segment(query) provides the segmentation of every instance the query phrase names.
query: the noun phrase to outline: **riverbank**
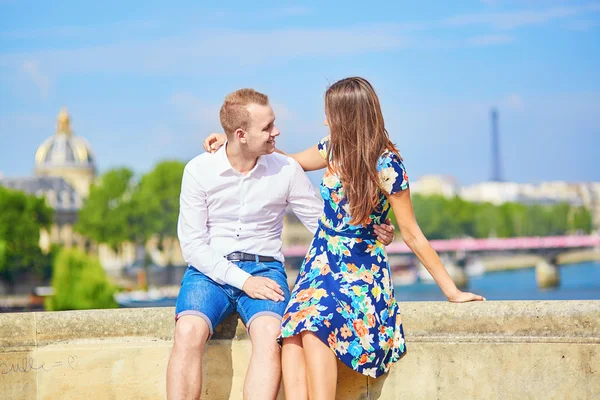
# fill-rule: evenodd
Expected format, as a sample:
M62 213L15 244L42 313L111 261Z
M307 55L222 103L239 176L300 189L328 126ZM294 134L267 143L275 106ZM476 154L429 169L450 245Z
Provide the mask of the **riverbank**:
M482 257L479 259L485 268L485 272L501 271L533 267L544 258L538 255L518 254L520 255ZM574 250L562 253L557 256L556 261L557 265L568 264L573 264L594 261L600 261L600 250L592 249Z

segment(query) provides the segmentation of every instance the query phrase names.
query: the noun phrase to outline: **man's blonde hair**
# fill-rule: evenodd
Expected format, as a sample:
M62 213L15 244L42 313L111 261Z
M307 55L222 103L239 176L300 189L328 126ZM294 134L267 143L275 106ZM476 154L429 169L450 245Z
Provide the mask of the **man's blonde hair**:
M269 105L268 96L254 90L255 89L241 89L227 95L220 110L220 120L223 128L228 137L230 136L238 129L248 130L251 123L251 117L246 107L251 104L264 105Z

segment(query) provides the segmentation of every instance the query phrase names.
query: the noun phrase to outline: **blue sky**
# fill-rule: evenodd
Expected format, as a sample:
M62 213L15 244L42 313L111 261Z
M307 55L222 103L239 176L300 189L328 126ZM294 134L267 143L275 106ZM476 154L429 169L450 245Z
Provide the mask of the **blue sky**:
M499 109L503 176L506 180L535 183L543 180L600 181L600 163L597 159L600 143L600 1L522 1L318 2L209 2L181 1L171 4L155 1L135 2L26 2L0 0L0 172L7 176L26 176L32 174L35 148L55 130L56 116L63 105L70 109L73 131L91 141L100 171L126 165L141 173L149 170L158 160L179 158L185 161L202 152L201 142L210 131L219 131L218 110L226 93L248 86L270 95L282 133L277 146L291 153L312 145L328 133L323 125L323 95L329 83L354 74L370 79L380 96L389 133L400 149L412 180L426 174L454 175L462 185L483 181L491 177L489 109L494 106Z

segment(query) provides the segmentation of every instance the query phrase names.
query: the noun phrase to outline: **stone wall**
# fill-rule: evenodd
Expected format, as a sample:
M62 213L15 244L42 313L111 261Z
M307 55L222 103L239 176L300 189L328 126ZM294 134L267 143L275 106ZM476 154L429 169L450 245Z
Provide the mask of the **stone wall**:
M338 399L600 399L600 301L490 302L456 304L436 302L410 302L401 304L408 349L406 356L395 365L387 376L374 380L355 373L340 364ZM165 399L165 372L171 345L174 324L172 308L156 308L35 313L0 314L0 399L16 399ZM251 349L245 328L232 316L218 330L209 343L205 359L204 399L240 399L245 372Z

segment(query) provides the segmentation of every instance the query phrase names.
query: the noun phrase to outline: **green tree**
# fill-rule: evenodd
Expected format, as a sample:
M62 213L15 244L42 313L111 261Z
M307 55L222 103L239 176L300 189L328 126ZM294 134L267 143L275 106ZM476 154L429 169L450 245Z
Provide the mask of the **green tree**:
M131 238L131 229L129 216L132 212L131 197L134 189L133 172L126 168L111 169L103 174L97 182L91 186L89 196L79 213L78 221L75 227L76 231L89 238L99 243L109 244L114 250L118 250L120 245Z
M129 224L132 229L131 234L131 239L144 254L142 262L148 280L148 269L151 259L145 249L145 244L151 236L158 235L158 247L161 251L164 238L175 238L177 234L177 221L179 210L179 200L183 171L186 165L179 161L165 161L157 164L153 170L142 177L132 197L131 205L132 209L129 218Z
M583 207L579 207L573 210L573 214L571 220L569 224L569 230L571 231L585 233L591 233L593 226L593 221L591 212L587 208Z
M133 236L144 242L152 235L158 235L161 239L165 237L177 237L177 221L179 210L179 200L181 185L181 181L185 164L179 161L165 161L157 164L153 170L142 177L132 197L133 211L130 223L134 228Z
M45 308L50 311L110 308L119 307L114 299L115 288L110 284L102 267L97 258L85 254L75 249L62 249L56 257L53 264L52 285L55 295L45 300Z
M114 169L106 172L90 190L90 195L80 213L76 230L99 243L106 243L116 250L125 242L131 242L143 253L140 258L145 268L149 265L150 259L145 252L145 244L154 235L158 235L160 245L164 237L176 237L177 218L179 209L179 196L184 164L178 161L166 161L157 164L153 170L143 176L138 183L135 182L133 172L127 168Z
M498 206L499 217L497 222L496 231L498 237L508 237L523 236L526 231L526 226L528 226L527 215L528 217L528 209L526 205L511 202L507 202Z
M571 206L567 203L560 203L546 209L546 213L547 211L548 229L546 235L564 235L568 233L569 227L569 217L571 213Z
M415 216L425 236L430 239L445 239L459 235L460 231L460 223L449 211L450 200L438 195L432 196L425 196L415 195L412 197Z
M508 202L497 206L490 203L477 203L466 201L458 197L446 198L438 195L430 196L413 195L412 200L416 218L424 234L430 239L446 239L464 236L481 238L492 237L538 236L557 235L563 235L570 231L591 232L593 224L591 214L584 208L572 208L566 203L562 203L549 205L539 204L528 205L514 202ZM393 223L397 225L395 216L390 212Z
M479 238L498 237L498 230L501 224L501 216L498 207L497 207L490 203L475 204L473 219L473 236Z
M44 198L28 195L23 192L0 187L0 239L0 262L0 275L9 285L11 292L15 281L20 271L31 270L42 276L47 267L50 258L43 254L39 246L41 228L49 228L52 222L54 211L46 203Z
M6 268L7 262L7 242L4 240L0 240L0 271L2 271Z

